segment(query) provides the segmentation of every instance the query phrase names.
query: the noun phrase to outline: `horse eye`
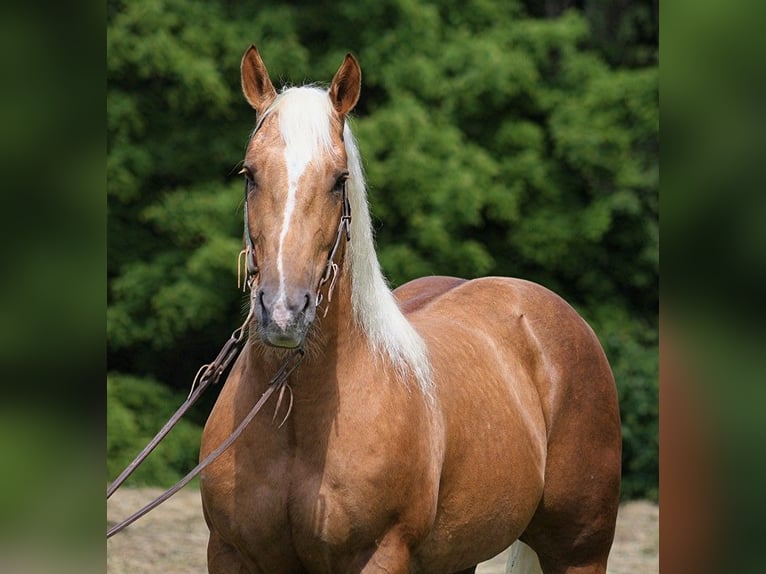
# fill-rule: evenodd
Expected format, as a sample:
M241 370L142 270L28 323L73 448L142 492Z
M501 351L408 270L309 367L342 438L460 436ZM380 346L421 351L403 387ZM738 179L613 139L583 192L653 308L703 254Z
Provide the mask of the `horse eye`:
M343 188L349 176L349 172L344 172L338 176L333 187L333 193L340 194L343 190Z
M243 167L237 174L244 175L246 182L246 188L248 191L256 187L255 180L251 171L247 167Z

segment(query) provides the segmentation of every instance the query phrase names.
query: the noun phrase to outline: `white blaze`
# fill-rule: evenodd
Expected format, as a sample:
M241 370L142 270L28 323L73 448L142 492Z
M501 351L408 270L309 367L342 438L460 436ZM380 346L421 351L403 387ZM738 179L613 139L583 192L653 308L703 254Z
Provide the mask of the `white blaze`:
M301 118L295 118L295 113L291 108L290 113L281 113L280 118L280 130L284 137L288 132L291 136L285 148L284 155L287 174L287 194L282 221L282 227L280 232L277 259L277 267L279 278L279 288L277 300L273 309L272 318L281 328L285 328L291 319L291 314L288 308L286 297L286 281L284 269L284 253L285 241L289 231L293 213L297 202L298 185L300 180L317 149L317 142L308 129L303 137L294 138L295 131L292 124L299 122Z

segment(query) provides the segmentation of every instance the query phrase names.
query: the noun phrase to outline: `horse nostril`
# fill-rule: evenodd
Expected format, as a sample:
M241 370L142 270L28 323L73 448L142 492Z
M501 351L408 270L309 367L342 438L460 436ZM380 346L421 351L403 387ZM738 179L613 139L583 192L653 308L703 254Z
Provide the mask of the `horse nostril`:
M302 310L302 312L305 312L309 307L311 299L309 293L306 293L305 296L305 304Z

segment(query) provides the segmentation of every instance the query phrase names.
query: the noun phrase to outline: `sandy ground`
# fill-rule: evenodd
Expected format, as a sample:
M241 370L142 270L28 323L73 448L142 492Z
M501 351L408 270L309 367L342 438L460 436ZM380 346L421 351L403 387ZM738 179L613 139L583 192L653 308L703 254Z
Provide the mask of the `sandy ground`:
M161 506L107 541L107 574L173 574L206 573L205 557L208 532L202 516L199 494L194 488L187 487ZM659 572L659 508L654 504L642 500L623 504L618 517L617 530L608 568L608 574L651 574ZM107 503L107 522L111 525L124 518L159 494L161 490L152 488L138 489L125 488L117 492ZM478 574L504 574L505 553L478 566Z

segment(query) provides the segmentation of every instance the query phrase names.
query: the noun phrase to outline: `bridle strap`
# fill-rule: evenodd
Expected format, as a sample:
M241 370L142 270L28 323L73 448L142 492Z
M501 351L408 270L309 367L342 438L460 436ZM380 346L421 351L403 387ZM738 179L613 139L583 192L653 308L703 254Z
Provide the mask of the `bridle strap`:
M245 253L247 273L248 277L252 278L259 272L255 258L255 252L250 232L249 225L248 194L248 189L249 181L245 178L244 203L244 224L245 246Z
M219 352L214 361L201 367L193 380L190 394L168 421L155 436L123 471L107 488L107 499L112 495L154 449L195 402L210 384L216 384L228 367L238 355L245 341L245 333L252 315L252 305L251 310L247 317L240 327L235 330Z
M172 487L148 504L108 530L106 535L107 539L119 532L158 506L171 497L188 483L221 455L240 435L252 421L270 397L274 391L285 385L287 380L292 373L302 362L304 355L304 350L298 347L285 361L279 370L274 376L261 397L231 435L193 469Z
M350 239L351 223L351 208L347 192L347 182L344 181L342 192L342 210L335 241L333 246L329 252L325 271L318 284L315 305L317 307L322 303L323 297L321 290L325 283L330 282L327 298L328 302L332 300L332 296L335 284L337 280L338 265L333 261L339 247L344 233L347 243ZM325 309L325 316L328 310Z

